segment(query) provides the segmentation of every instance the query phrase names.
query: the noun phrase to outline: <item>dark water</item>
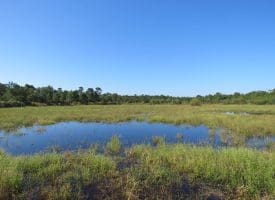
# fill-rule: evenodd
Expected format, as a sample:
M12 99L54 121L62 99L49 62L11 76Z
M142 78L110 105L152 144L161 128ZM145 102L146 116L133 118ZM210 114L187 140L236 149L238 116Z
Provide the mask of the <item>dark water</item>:
M113 135L119 136L124 147L128 147L134 144L149 143L151 142L153 136L160 136L165 137L167 143L173 143L179 142L198 145L202 145L206 144L218 147L226 145L220 138L220 129L210 131L206 126L198 126L196 127L184 125L177 126L173 125L157 123L135 122L129 122L112 124L102 123L91 123L69 122L64 122L53 125L45 126L34 126L30 128L23 128L14 133L6 133L0 130L0 148L9 153L14 155L31 154L48 151L52 149L57 149L62 151L69 150L76 150L80 148L89 148L91 145L96 144L105 145L110 140ZM260 142L260 138L254 141L250 141L249 146L256 147L255 144L260 143L260 148L263 144Z

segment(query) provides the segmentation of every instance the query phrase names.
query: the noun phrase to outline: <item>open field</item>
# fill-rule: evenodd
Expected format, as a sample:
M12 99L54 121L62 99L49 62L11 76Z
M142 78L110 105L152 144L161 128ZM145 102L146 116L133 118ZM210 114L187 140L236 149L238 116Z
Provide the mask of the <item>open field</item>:
M122 150L117 139L113 139L107 146L105 154L99 154L93 149L76 153L68 153L60 154L54 153L31 156L15 157L0 153L0 199L117 199L177 199L181 198L204 199L211 196L222 199L275 199L275 152L262 152L240 148L232 148L216 150L209 147L193 147L180 144L176 145L166 145L160 142L156 147L141 145Z
M15 129L24 126L30 126L36 123L42 125L50 124L63 121L81 121L86 122L90 121L105 122L116 122L132 120L146 120L152 122L160 122L176 124L183 124L198 125L203 124L211 128L221 127L227 129L229 133L233 135L246 137L249 136L259 136L274 135L275 131L275 105L204 105L200 106L180 105L137 105L110 105L106 106L102 105L72 106L61 106L35 107L13 108L4 108L0 109L0 128L6 130ZM226 112L235 112L232 114L226 114Z

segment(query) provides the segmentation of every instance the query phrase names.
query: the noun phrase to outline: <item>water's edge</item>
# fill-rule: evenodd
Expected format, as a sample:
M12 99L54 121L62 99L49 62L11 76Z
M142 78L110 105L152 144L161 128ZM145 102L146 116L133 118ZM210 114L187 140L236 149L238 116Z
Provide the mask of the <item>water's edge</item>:
M63 151L73 151L79 149L86 149L93 145L97 144L103 146L110 140L112 136L117 135L120 139L124 147L129 147L135 144L151 143L152 137L156 136L165 138L166 142L171 144L176 143L184 143L194 145L208 145L216 148L221 147L238 145L223 129L219 128L214 130L202 125L198 126L165 124L160 123L133 121L115 123L93 122L62 122L45 126L35 125L32 127L21 128L15 132L10 132L0 131L0 149L2 149L6 152L13 155L19 155L32 154L49 151L54 150L52 149ZM243 141L238 141L239 143L243 142L247 146L252 148L263 149L271 142L275 142L275 136L273 136L264 138L256 137Z

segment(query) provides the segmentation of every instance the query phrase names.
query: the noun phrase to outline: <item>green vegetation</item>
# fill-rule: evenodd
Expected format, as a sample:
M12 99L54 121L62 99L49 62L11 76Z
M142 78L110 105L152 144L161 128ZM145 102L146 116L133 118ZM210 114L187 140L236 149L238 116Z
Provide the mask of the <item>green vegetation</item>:
M271 105L204 105L200 106L182 105L136 105L108 105L66 106L31 107L19 108L4 108L0 109L0 128L2 129L9 130L24 126L30 126L34 124L44 125L64 121L79 121L86 122L90 121L105 122L118 122L132 120L146 120L152 122L160 122L176 124L182 124L199 125L204 124L211 128L222 127L228 130L226 133L235 136L247 137L252 136L265 136L275 134L275 106ZM234 112L234 115L229 115L225 112Z
M112 155L117 155L121 152L122 146L120 140L118 136L113 136L111 140L107 143L106 148L106 153Z
M149 95L123 95L107 93L103 94L101 88L89 88L85 91L83 87L81 87L77 90L62 90L62 88L55 89L51 86L37 88L32 85L26 84L24 87L12 82L11 83L5 84L0 83L0 107L13 107L32 106L55 105L98 104L129 104L133 103L152 104L188 104L191 102L192 105L204 103L202 104L215 104L219 103L224 104L275 104L275 89L268 91L256 91L245 94L235 93L232 95L227 95L219 93L212 95L192 97L176 97L160 95L151 96Z
M54 153L29 156L20 156L14 157L0 152L0 199L142 199L205 199L212 195L219 197L231 199L275 199L275 160L274 143L270 142L266 151L259 151L243 148L212 149L211 147L194 147L182 144L166 145L164 138L156 137L152 139L153 146L140 145L124 150L118 137L114 136L106 146L104 156L93 149L71 153L67 152L62 154ZM4 108L0 109L0 128L9 130L24 126L30 126L34 124L44 125L64 121L81 121L85 122L92 121L116 122L132 120L146 120L152 122L161 122L177 124L189 124L196 125L205 124L211 128L222 127L226 128L225 135L230 134L238 139L256 135L275 135L275 106L271 105L203 105L199 106L183 105L154 105L136 104L134 105L93 105ZM178 134L176 139L181 140L183 136Z
M179 144L171 146L163 145L156 148L149 146L136 146L131 149L128 154L132 159L137 160L139 164L135 166L132 170L136 172L135 180L142 180L149 185L141 183L144 187L152 191L157 187L165 187L161 190L170 190L176 186L180 187L185 177L190 184L204 184L216 189L218 188L222 189L228 199L233 199L237 198L244 199L256 199L265 196L275 197L275 165L275 153L260 152L244 149L226 149L216 150L206 147L192 147Z
M165 145L165 138L158 136L154 136L152 139L152 144L155 146L160 146Z
M200 100L198 99L193 99L190 101L190 105L195 106L201 106L202 104Z
M65 153L64 155L58 154L49 154L24 157L11 157L3 153L0 154L0 199L84 199L84 191L86 188L92 191L95 184L98 187L94 189L100 190L101 184L105 184L112 176L116 175L116 165L111 159L100 155L96 155L93 151L85 152L75 154Z
M167 145L163 144L156 147L141 145L126 149L124 156L120 158L98 154L94 149L72 153L56 154L58 153L13 157L0 152L0 199L106 199L178 199L182 198L205 199L209 196L213 195L230 199L275 199L275 152L261 152L240 148L234 148L215 150L209 147L193 147L180 144L174 145Z

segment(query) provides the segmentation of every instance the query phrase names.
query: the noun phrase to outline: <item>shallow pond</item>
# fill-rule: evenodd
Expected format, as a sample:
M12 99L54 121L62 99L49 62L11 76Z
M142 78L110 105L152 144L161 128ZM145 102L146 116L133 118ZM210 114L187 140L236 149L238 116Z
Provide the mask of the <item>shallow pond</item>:
M157 136L165 137L167 143L174 143L178 142L199 145L210 145L215 147L226 146L228 143L223 142L220 136L221 132L221 129L211 130L204 126L198 126L178 125L180 126L157 123L137 122L133 121L132 122L128 122L112 124L106 123L91 123L69 122L60 123L46 126L35 126L28 128L24 128L20 129L14 133L7 133L3 131L0 131L0 148L9 153L15 155L31 154L54 150L58 150L62 151L82 149L88 148L92 145L97 144L103 146L115 135L119 136L124 147L129 147L134 144L149 143L152 141L152 137ZM270 139L253 138L253 140L247 140L247 146L258 148L263 148ZM274 137L271 138L275 141Z

